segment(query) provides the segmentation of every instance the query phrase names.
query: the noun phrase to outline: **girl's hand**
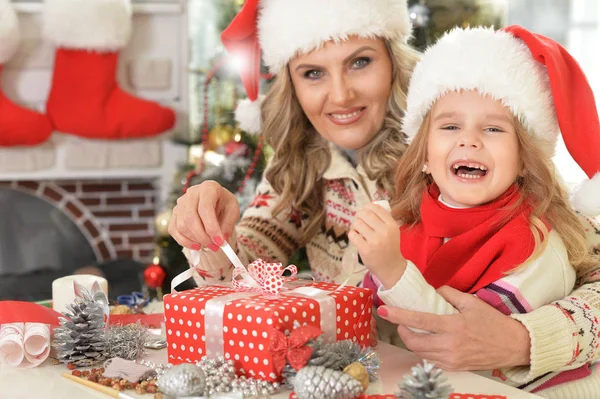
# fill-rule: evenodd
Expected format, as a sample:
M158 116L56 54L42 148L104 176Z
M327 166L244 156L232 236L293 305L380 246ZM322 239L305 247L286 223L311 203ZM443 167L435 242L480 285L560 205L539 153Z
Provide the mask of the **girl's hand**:
M356 214L356 218L349 233L349 240L357 248L363 263L382 283L386 289L392 288L401 277L406 269L406 261L400 250L400 233L399 224L393 218L389 212L378 205L372 203L366 206Z

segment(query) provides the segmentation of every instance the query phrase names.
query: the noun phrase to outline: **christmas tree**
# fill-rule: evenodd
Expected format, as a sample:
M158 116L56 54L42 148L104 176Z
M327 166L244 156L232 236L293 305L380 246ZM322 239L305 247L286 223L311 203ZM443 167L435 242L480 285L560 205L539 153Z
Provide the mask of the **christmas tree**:
M190 128L186 134L177 136L172 140L187 147L187 158L180 166L174 177L170 196L155 220L156 236L156 255L152 264L146 269L145 278L147 286L160 296L162 292L169 292L171 280L189 267L181 247L168 233L167 229L176 201L190 187L212 179L237 195L242 213L250 203L265 166L270 149L263 147L262 137L242 131L234 120L234 112L238 102L245 94L234 60L224 52L218 39L221 32L231 21L244 3L239 0L225 0L209 4L190 1L190 14L193 20L197 8L205 11L208 6L215 17L213 21L207 21L200 12L192 30L192 47L190 67ZM196 285L189 279L177 289L188 289ZM264 85L269 85L268 77L265 73ZM213 37L213 41L207 44L206 36Z
M433 43L445 32L455 27L484 26L499 28L503 26L504 10L501 4L488 0L409 0L409 15L413 24L413 40L409 43L421 51Z

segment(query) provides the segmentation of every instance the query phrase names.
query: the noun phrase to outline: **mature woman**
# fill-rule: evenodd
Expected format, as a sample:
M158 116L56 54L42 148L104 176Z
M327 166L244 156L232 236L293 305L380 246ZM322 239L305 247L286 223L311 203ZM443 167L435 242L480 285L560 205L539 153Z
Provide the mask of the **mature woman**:
M214 182L205 182L188 190L177 202L169 228L170 233L184 247L201 251L203 279L230 279L230 263L217 251L224 238L234 245L243 262L260 258L286 262L296 249L305 245L313 273L318 280L338 281L343 277L342 258L348 244L347 234L356 211L368 203L392 192L394 166L405 148L400 128L409 77L418 56L406 43L411 31L405 0L304 0L300 2L284 0L248 0L244 8L224 33L224 44L238 55L253 55L243 79L250 99L257 98L257 62L261 48L265 64L277 75L262 105L262 133L275 151L254 200L242 217L235 196ZM547 372L576 367L596 358L597 339L600 328L599 271L580 275L580 286L568 298L530 313L511 317L505 316L473 296L444 288L440 291L461 313L454 316L439 316L389 309L388 320L400 324L398 332L409 349L450 369L489 369L511 367L508 372L527 380ZM406 326L434 331L427 335L412 333ZM600 241L600 231L590 231L590 243ZM360 283L365 271L354 275L352 283Z

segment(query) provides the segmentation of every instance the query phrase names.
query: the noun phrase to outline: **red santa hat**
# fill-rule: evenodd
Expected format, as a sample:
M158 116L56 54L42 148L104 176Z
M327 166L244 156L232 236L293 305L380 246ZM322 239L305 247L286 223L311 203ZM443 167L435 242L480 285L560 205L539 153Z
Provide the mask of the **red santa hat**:
M221 38L225 47L231 55L242 61L241 77L252 105L240 103L235 116L243 130L257 133L260 129L260 106L259 89L261 48L264 62L271 73L277 74L297 55L307 53L318 48L324 43L331 40L342 41L353 35L361 37L378 37L394 40L407 40L411 33L411 25L405 0L247 0L241 11L223 32Z
M434 45L428 49L414 70L409 88L406 113L403 122L403 129L411 141L417 133L424 118L437 99L449 91L475 90L500 101L514 113L528 131L541 140L543 152L552 158L558 138L561 134L569 153L590 178L579 187L572 198L574 207L584 213L593 216L600 215L600 126L594 95L584 74L577 62L563 47L549 38L532 33L519 26L511 26L497 32L489 28L455 29L445 35Z

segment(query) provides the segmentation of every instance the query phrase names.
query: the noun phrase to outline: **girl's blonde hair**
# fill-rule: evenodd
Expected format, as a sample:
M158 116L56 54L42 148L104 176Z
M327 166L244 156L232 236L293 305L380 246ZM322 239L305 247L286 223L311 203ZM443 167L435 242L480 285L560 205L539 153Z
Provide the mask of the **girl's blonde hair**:
M304 218L300 230L300 245L306 244L322 227L325 215L324 199L323 173L330 166L331 156L328 142L315 131L303 111L295 94L288 68L284 68L276 77L262 105L263 133L267 143L275 150L265 175L274 190L281 196L273 211L274 217L291 208L301 212ZM392 82L387 113L381 130L367 146L357 152L359 161L370 179L375 180L378 188L386 192L393 193L394 171L397 161L403 154L406 148L405 137L400 128L406 104L406 94L411 73L418 59L418 53L405 43L398 41L385 41L392 63ZM285 219L289 215L282 215Z
M529 259L533 259L541 253L547 244L548 230L542 220L542 216L560 236L565 244L570 262L575 269L584 269L597 264L600 260L589 250L584 227L570 204L567 193L557 178L554 164L541 150L537 138L523 127L519 120L515 117L514 124L519 143L523 174L517 178L516 183L521 195L519 201L514 208L507 211L501 223L506 223L512 216L511 210L515 210L525 201L529 201L534 205L529 218L530 224L535 240L535 249ZM433 182L431 176L422 172L423 165L427 162L427 143L431 116L428 112L417 134L398 164L396 171L396 189L392 206L392 215L403 224L414 225L420 221L420 211L421 197L428 184Z

